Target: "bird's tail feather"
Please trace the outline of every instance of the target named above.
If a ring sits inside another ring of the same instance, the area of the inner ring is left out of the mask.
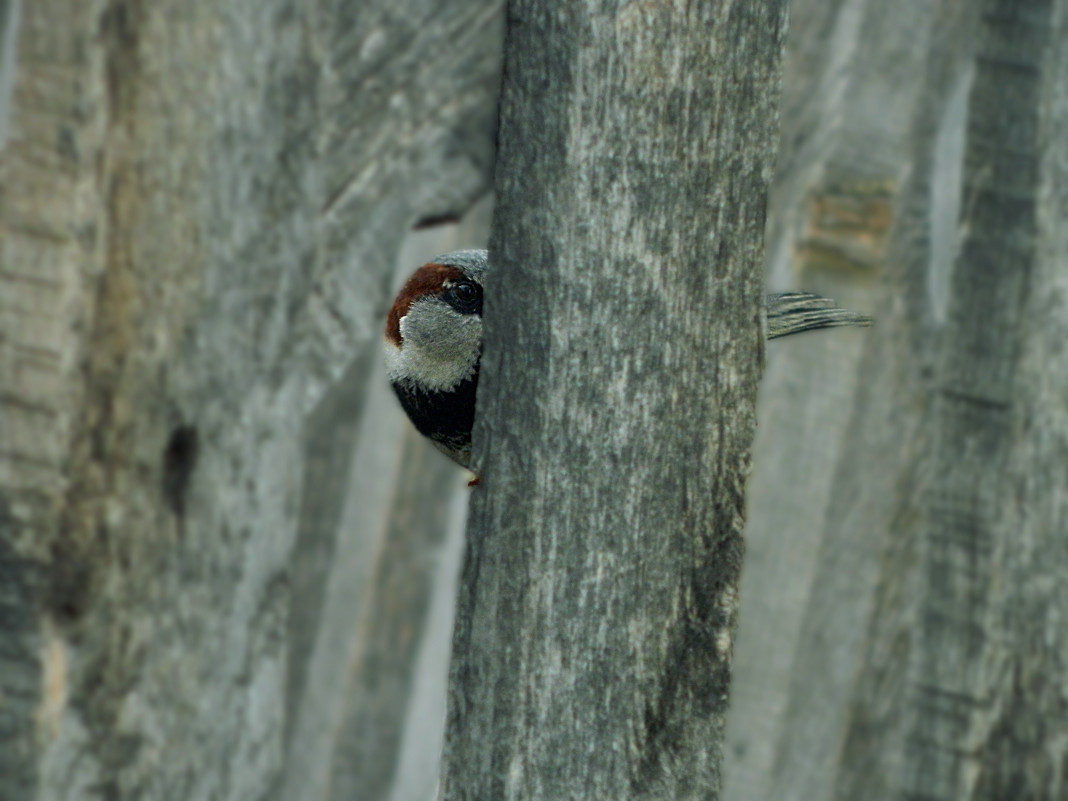
[[[871,326],[872,316],[837,307],[833,300],[809,293],[801,292],[789,292],[766,296],[767,316],[767,338],[772,339],[815,329],[843,326]]]

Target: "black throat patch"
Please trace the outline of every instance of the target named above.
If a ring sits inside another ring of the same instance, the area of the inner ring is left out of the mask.
[[[446,446],[449,450],[465,455],[470,452],[478,375],[477,364],[473,375],[448,392],[423,391],[402,383],[392,383],[393,388],[403,408],[418,431],[425,436]]]

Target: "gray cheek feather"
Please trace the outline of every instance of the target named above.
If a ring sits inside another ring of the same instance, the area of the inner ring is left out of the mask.
[[[439,299],[418,300],[400,321],[402,348],[387,349],[387,363],[391,380],[416,384],[430,390],[441,391],[451,389],[473,374],[480,354],[482,323],[479,315],[461,315]]]

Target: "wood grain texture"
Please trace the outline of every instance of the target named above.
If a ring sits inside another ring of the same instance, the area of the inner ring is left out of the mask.
[[[461,213],[489,187],[500,51],[500,6],[491,2],[381,2],[46,0],[22,4],[1,63],[15,65],[11,95],[2,97],[7,130],[0,154],[0,715],[0,799],[330,799],[330,772],[359,746],[313,720],[326,697],[339,709],[361,692],[369,671],[349,670],[354,649],[382,645],[356,619],[374,616],[375,585],[394,568],[367,570],[354,597],[368,601],[357,611],[318,591],[343,584],[350,561],[320,557],[376,552],[403,515],[391,501],[400,476],[399,421],[364,418],[369,382],[377,381],[378,341],[400,243],[416,220]],[[328,731],[314,756],[293,746],[292,732]],[[404,687],[396,687],[397,721],[404,719]],[[412,623],[427,603],[411,594]],[[335,449],[321,445],[333,426]],[[324,460],[337,480],[322,480]],[[331,659],[343,669],[319,671]],[[452,487],[427,490],[438,499]]]
[[[771,798],[969,799],[1064,797],[1064,745],[1048,721],[1064,719],[1063,619],[1063,593],[1049,572],[1063,568],[1063,471],[1053,465],[1063,441],[1064,399],[1051,396],[1063,381],[1063,360],[1053,355],[1063,322],[1063,236],[1050,221],[1063,212],[1064,112],[1063,3],[990,3],[975,8],[945,2],[937,12],[910,144],[912,165],[890,241],[883,310],[861,367],[861,387],[848,437],[850,446],[836,477],[819,571],[806,612]],[[811,748],[828,700],[840,703],[830,751]],[[939,194],[950,186],[959,194],[959,215],[947,220]],[[859,563],[847,549],[870,556]],[[843,632],[854,641],[843,649]]]
[[[781,147],[770,198],[766,266],[769,289],[803,288],[876,315],[872,330],[836,331],[772,342],[761,388],[746,534],[747,554],[741,585],[741,623],[737,642],[726,760],[726,797],[734,801],[826,798],[835,786],[854,677],[861,668],[882,542],[876,531],[888,508],[886,485],[895,481],[896,462],[908,428],[916,424],[909,395],[923,358],[907,342],[887,338],[928,313],[923,296],[904,295],[900,251],[891,251],[893,226],[906,209],[903,186],[913,161],[911,122],[927,86],[928,50],[938,6],[923,1],[889,5],[858,0],[791,3],[786,56]],[[926,265],[918,265],[917,283],[922,293]]]
[[[609,4],[513,2],[508,13],[495,222],[485,308],[486,338],[474,448],[484,482],[474,495],[455,637],[442,793],[444,799],[716,798],[742,545],[741,530],[762,347],[759,334],[764,201],[773,158],[784,11],[782,3]]]
[[[1062,385],[1066,360],[1042,357],[1062,350],[1065,306],[1057,290],[1065,270],[1064,238],[1050,221],[1064,210],[1065,116],[1064,78],[1068,4],[1051,0],[1015,3],[985,2],[978,24],[974,77],[968,103],[959,253],[953,267],[946,328],[939,359],[922,491],[912,498],[920,533],[921,588],[918,625],[908,667],[907,722],[899,784],[906,793],[946,799],[1062,798],[1068,790],[1066,742],[1044,722],[1066,719],[1064,646],[1068,641],[1068,625],[1051,612],[1065,602],[1063,587],[1052,575],[1064,569],[1064,441],[1068,407],[1053,385]]]

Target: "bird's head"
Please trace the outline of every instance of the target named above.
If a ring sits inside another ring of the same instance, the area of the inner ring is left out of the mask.
[[[461,250],[439,256],[416,270],[399,292],[388,314],[384,333],[387,369],[390,381],[396,385],[425,392],[448,392],[475,374],[481,353],[482,333],[482,283],[488,264],[486,250]]]

